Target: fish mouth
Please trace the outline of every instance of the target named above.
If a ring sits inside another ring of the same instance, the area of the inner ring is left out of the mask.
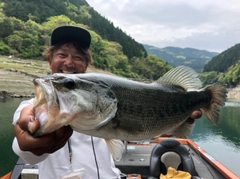
[[[50,104],[48,104],[48,101],[51,101],[52,104],[51,105],[55,104],[55,106],[58,106],[58,100],[56,92],[53,87],[53,85],[50,79],[46,78],[37,78],[33,80],[33,81],[35,88],[35,94],[34,105],[34,109],[41,106],[45,106],[46,110],[48,110]]]
[[[33,81],[35,88],[35,97],[33,103],[33,108],[35,117],[39,120],[40,124],[41,127],[36,131],[31,133],[32,136],[36,137],[44,135],[53,131],[59,128],[59,125],[52,127],[52,125],[55,121],[56,118],[55,115],[58,115],[60,111],[60,108],[58,99],[57,94],[54,88],[51,80],[51,76],[48,76],[44,78],[37,78],[33,80]]]
[[[58,106],[59,106],[58,98],[57,93],[54,87],[52,82],[55,78],[54,75],[48,75],[50,76],[46,76],[43,78],[37,78],[33,80],[33,81],[35,88],[35,97],[34,108],[36,108],[44,104],[46,104],[49,102],[47,101],[52,101],[51,105]],[[75,74],[78,72],[74,71],[69,71],[61,69],[59,74]],[[50,103],[48,106],[49,109],[50,105]]]

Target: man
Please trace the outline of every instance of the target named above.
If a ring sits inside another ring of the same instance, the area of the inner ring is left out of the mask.
[[[16,137],[13,143],[13,149],[17,155],[18,155],[27,162],[31,164],[38,164],[39,168],[39,179],[57,179],[65,176],[65,178],[84,176],[85,179],[115,179],[120,178],[120,171],[115,166],[106,144],[103,139],[82,134],[73,131],[69,126],[65,126],[52,133],[43,136],[38,138],[34,138],[28,133],[36,131],[39,128],[40,124],[34,115],[33,106],[33,99],[22,102],[16,111],[13,118],[14,130]],[[88,66],[91,62],[91,57],[89,49],[91,41],[91,37],[88,31],[79,27],[67,26],[62,26],[53,30],[51,37],[51,46],[46,49],[44,53],[47,57],[52,73],[85,73]],[[195,111],[190,117],[194,119],[201,117],[201,112]]]
[[[69,127],[63,127],[52,133],[38,138],[34,138],[30,136],[28,131],[35,131],[39,126],[38,120],[34,117],[33,104],[33,99],[22,102],[16,111],[13,118],[15,126],[14,130],[15,132],[16,138],[13,143],[13,149],[22,159],[31,164],[39,163],[39,179],[57,179],[63,176],[72,175],[84,175],[84,178],[91,179],[103,178],[114,179],[120,178],[120,171],[115,167],[114,162],[109,152],[106,144],[104,140],[99,138],[89,136],[75,132]],[[91,40],[91,36],[87,30],[78,27],[68,26],[62,26],[57,28],[52,32],[51,41],[51,46],[45,50],[44,54],[47,55],[50,68],[53,73],[85,73],[87,68],[91,61],[91,56],[89,50]]]

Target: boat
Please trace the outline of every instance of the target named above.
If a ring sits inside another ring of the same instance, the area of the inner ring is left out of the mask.
[[[164,142],[167,145],[168,149],[167,151],[171,151],[178,152],[172,146],[177,141],[180,145],[180,146],[186,148],[187,154],[191,159],[195,169],[197,177],[194,178],[209,179],[239,179],[239,177],[221,163],[215,159],[203,149],[190,139],[170,138],[161,137],[156,140],[152,142],[143,143],[137,144],[139,143],[134,143],[128,142],[127,149],[123,156],[121,160],[115,162],[116,166],[124,173],[128,174],[129,178],[131,178],[129,174],[139,174],[142,179],[149,179],[154,172],[151,165],[157,165],[153,162],[154,153],[159,146]],[[167,150],[160,146],[160,150]],[[157,160],[159,160],[160,156],[157,156]],[[153,179],[154,177],[150,178]],[[160,178],[159,177],[154,178]]]
[[[149,142],[126,142],[126,148],[120,161],[115,161],[116,168],[119,168],[122,173],[122,178],[127,179],[158,179],[161,172],[163,175],[167,175],[169,165],[175,165],[176,161],[180,163],[179,164],[175,171],[181,171],[186,172],[191,174],[191,179],[239,179],[239,177],[221,163],[215,159],[193,141],[189,139],[171,138],[161,137],[156,140]],[[38,170],[37,165],[30,165],[26,163],[20,158],[19,158],[13,170],[5,177],[7,178],[2,177],[1,179],[25,179],[23,178],[32,179],[32,178],[36,179],[38,175]]]

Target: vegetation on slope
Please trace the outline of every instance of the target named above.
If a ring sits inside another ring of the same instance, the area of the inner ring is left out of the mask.
[[[210,84],[216,82],[221,82],[226,84],[230,87],[234,87],[238,85],[240,82],[240,44],[236,44],[236,45],[228,49],[220,54],[216,56],[204,66],[203,72],[199,75],[204,84]]]
[[[0,35],[0,55],[12,55],[16,57],[43,60],[41,53],[45,46],[49,44],[51,31],[56,27],[62,25],[74,25],[84,27],[88,29],[92,36],[92,44],[91,48],[92,54],[94,60],[93,65],[98,68],[109,71],[118,75],[133,78],[144,78],[156,80],[167,71],[172,68],[171,65],[175,66],[184,64],[193,68],[200,73],[200,77],[204,84],[209,84],[219,81],[227,84],[230,86],[236,86],[239,82],[239,76],[240,44],[237,44],[217,56],[211,57],[203,51],[199,54],[200,51],[195,51],[189,48],[185,49],[184,53],[177,48],[167,47],[163,50],[167,52],[167,56],[175,57],[178,61],[173,63],[168,62],[167,57],[157,57],[154,55],[148,55],[144,47],[126,34],[120,29],[115,27],[110,21],[103,17],[91,7],[88,4],[85,0],[65,0],[61,1],[55,0],[41,0],[37,1],[33,0],[4,0],[0,2],[0,24],[1,28]],[[203,74],[199,65],[207,63],[204,67]],[[199,58],[190,56],[192,55],[200,55]]]
[[[167,63],[153,55],[148,56],[143,46],[138,43],[119,29],[114,27],[112,23],[102,17],[90,7],[89,7],[85,1],[59,1],[53,0],[49,1],[43,0],[39,1],[27,0],[20,1],[16,0],[11,0],[0,4],[0,25],[3,29],[0,33],[0,55],[13,55],[22,58],[29,58],[42,59],[41,53],[45,46],[49,44],[51,31],[57,26],[66,25],[72,25],[84,27],[90,31],[92,38],[91,50],[93,59],[93,65],[99,68],[110,71],[118,75],[133,78],[146,78],[155,80],[172,67]],[[29,9],[34,9],[31,14]],[[99,34],[101,33],[106,34],[102,36]],[[37,8],[41,7],[41,11]],[[61,11],[57,10],[61,7]],[[15,10],[18,12],[14,14]],[[54,6],[58,3],[57,7]]]

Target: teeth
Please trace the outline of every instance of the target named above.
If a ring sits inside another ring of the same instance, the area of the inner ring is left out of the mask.
[[[46,101],[44,93],[41,89],[40,87],[36,87],[36,95],[34,101],[34,109],[46,103]]]
[[[61,70],[62,73],[69,74],[74,74],[76,72],[67,71]]]

